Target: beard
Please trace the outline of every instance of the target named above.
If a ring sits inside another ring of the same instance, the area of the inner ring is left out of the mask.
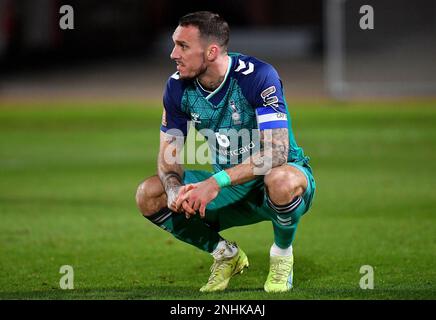
[[[193,80],[195,79],[206,72],[207,71],[207,67],[205,62],[205,58],[203,56],[203,60],[201,66],[191,74],[186,76],[182,76],[179,71],[179,73],[180,79],[185,80]]]
[[[184,76],[179,72],[180,79],[185,80],[193,80],[195,79],[206,72],[207,71],[207,67],[203,64],[200,68],[193,73],[189,74],[191,75],[186,75]]]

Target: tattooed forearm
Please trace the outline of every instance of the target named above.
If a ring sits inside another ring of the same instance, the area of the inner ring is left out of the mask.
[[[278,129],[273,129],[261,131],[260,140],[260,152],[256,154],[250,159],[256,169],[262,168],[269,169],[284,164],[287,160],[289,147],[288,130],[284,128],[280,128]]]
[[[167,195],[167,201],[168,205],[169,205],[175,201],[177,197],[179,190],[183,183],[182,184],[182,179],[180,174],[176,172],[172,171],[166,172],[159,170],[159,176],[164,186],[165,191]]]
[[[167,202],[170,206],[176,199],[180,188],[183,184],[182,178],[183,170],[180,164],[168,164],[164,161],[163,157],[159,157],[158,170],[158,174],[166,192],[167,196]]]
[[[272,168],[286,163],[288,155],[289,146],[288,129],[282,128],[278,128],[280,129],[265,130],[261,132],[261,148],[265,161],[272,163]]]
[[[247,158],[243,163],[226,170],[231,178],[232,184],[239,184],[244,183],[253,179],[257,176],[266,174],[273,168],[284,164],[287,160],[289,147],[288,130],[283,128],[278,129],[273,129],[261,131],[260,140],[260,151]]]
[[[177,172],[171,171],[167,172],[160,172],[159,175],[164,186],[166,192],[182,185],[182,178]]]
[[[180,188],[183,184],[182,175],[183,177],[183,168],[181,164],[174,161],[177,157],[178,149],[180,149],[176,137],[161,132],[161,146],[158,158],[158,174],[166,192],[168,200],[168,204],[170,204],[177,198],[178,192]]]

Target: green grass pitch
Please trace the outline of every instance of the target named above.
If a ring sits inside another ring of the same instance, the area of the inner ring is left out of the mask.
[[[436,299],[436,115],[435,102],[374,103],[336,103],[330,102],[298,103],[290,106],[296,140],[311,158],[318,189],[312,209],[301,221],[294,246],[295,260],[295,288],[287,294],[268,294],[262,291],[267,274],[269,248],[272,242],[272,227],[268,222],[227,230],[223,234],[226,238],[237,241],[249,257],[250,267],[244,274],[233,278],[227,291],[214,294],[201,294],[198,290],[209,276],[210,256],[178,241],[141,217],[136,208],[134,197],[137,185],[143,178],[155,174],[161,111],[158,103],[96,104],[4,105],[0,107],[0,299]],[[74,290],[61,290],[59,285],[61,265],[71,265],[74,269]],[[371,265],[374,269],[374,290],[361,290],[359,285],[361,265]]]

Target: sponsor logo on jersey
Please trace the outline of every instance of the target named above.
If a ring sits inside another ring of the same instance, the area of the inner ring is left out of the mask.
[[[221,148],[218,150],[220,154],[221,154],[225,156],[229,155],[232,156],[236,156],[244,154],[244,153],[248,152],[255,147],[255,144],[252,140],[249,145],[246,145],[236,149],[231,150],[221,149]]]

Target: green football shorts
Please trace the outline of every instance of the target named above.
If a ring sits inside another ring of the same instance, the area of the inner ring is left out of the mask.
[[[243,184],[225,187],[220,192],[216,198],[207,205],[205,218],[204,222],[217,231],[221,231],[232,227],[248,225],[264,221],[273,221],[277,219],[277,213],[268,206],[267,201],[267,195],[264,186],[263,176],[259,176],[258,178]],[[303,195],[303,200],[297,208],[292,211],[292,220],[297,221],[308,211],[311,206],[314,197],[316,186],[311,167],[305,161],[298,163],[288,163],[303,172],[307,180],[308,186]],[[196,183],[205,180],[213,175],[211,172],[199,170],[186,170],[183,179],[185,184]]]

